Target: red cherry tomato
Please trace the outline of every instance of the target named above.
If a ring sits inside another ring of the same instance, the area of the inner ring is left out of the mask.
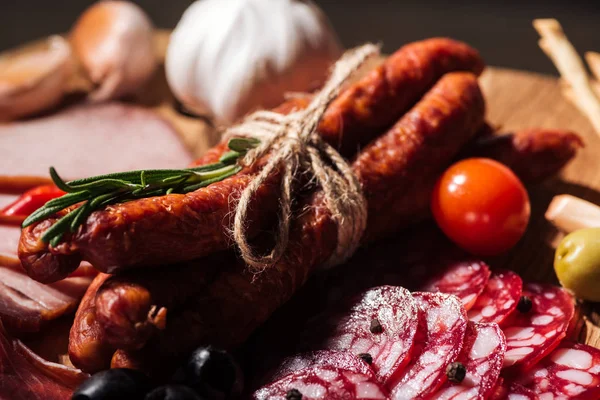
[[[458,162],[449,168],[437,182],[432,197],[431,206],[434,217],[443,232],[453,241],[464,249],[474,254],[487,256],[500,254],[508,250],[516,244],[525,232],[530,216],[530,204],[527,192],[520,180],[509,168],[491,159],[474,158]]]
[[[34,211],[41,207],[48,201],[61,196],[66,193],[59,189],[54,185],[42,185],[29,190],[24,193],[12,203],[0,210],[0,214],[8,216],[29,216]]]

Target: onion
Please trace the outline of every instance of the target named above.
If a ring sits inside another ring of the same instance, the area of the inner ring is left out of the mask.
[[[83,13],[73,27],[70,38],[73,48],[90,80],[99,87],[89,95],[92,101],[103,101],[120,97],[133,93],[152,77],[158,63],[153,44],[153,26],[149,18],[140,7],[131,2],[121,1],[101,1],[92,6]]]

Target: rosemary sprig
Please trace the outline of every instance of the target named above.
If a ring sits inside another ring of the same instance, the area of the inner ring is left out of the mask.
[[[229,151],[221,156],[218,162],[194,168],[180,169],[144,170],[114,173],[65,182],[53,167],[50,168],[50,175],[56,186],[67,193],[60,197],[49,201],[43,206],[31,214],[22,224],[23,228],[47,218],[62,210],[80,203],[83,204],[64,215],[43,234],[41,240],[54,246],[60,242],[67,231],[74,232],[87,218],[94,211],[110,204],[121,203],[137,199],[174,193],[187,193],[220,181],[235,174],[241,170],[238,161],[248,151],[259,144],[258,139],[246,138],[233,138],[228,143]]]

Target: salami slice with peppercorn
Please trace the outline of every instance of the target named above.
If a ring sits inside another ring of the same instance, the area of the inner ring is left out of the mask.
[[[322,315],[308,324],[303,340],[312,349],[347,350],[370,361],[378,379],[385,384],[394,379],[397,374],[403,370],[408,361],[410,352],[413,346],[418,324],[418,314],[417,303],[409,291],[401,287],[389,286],[381,286],[369,290],[360,295],[350,307],[345,307],[345,311]]]
[[[387,399],[386,391],[375,378],[373,374],[364,374],[357,371],[351,366],[347,369],[331,365],[326,362],[322,364],[316,364],[293,372],[263,387],[254,393],[253,398],[257,400],[310,400],[314,399],[343,400],[362,399],[366,400]]]
[[[489,268],[485,263],[477,261],[470,261],[468,262],[457,262],[451,265],[440,274],[435,277],[421,288],[423,291],[432,292],[438,292],[455,295],[460,299],[466,310],[468,310],[472,307],[479,295],[483,292],[485,288],[491,273]]]
[[[510,373],[525,370],[536,363],[552,350],[565,335],[571,319],[574,313],[574,302],[568,293],[558,286],[546,284],[526,284],[523,289],[523,294],[517,306],[516,311],[512,313],[503,326],[507,342],[507,349],[504,364],[505,368],[510,367]]]
[[[419,316],[419,324],[410,363],[393,384],[387,386],[391,389],[391,399],[397,400],[404,399],[414,399],[428,397],[440,387],[446,379],[446,367],[457,359],[461,351],[467,325],[466,313],[459,299],[455,296],[438,293],[417,292],[413,295],[420,309]]]
[[[487,399],[493,392],[503,364],[506,343],[504,335],[498,325],[494,323],[479,323],[469,322],[465,336],[462,350],[456,362],[449,364],[446,370],[448,381],[431,397],[435,399],[454,400]]]
[[[527,372],[523,378],[519,379],[519,383],[536,393],[541,399],[566,399],[593,400],[600,398],[600,350],[584,344],[564,341],[544,359]]]
[[[483,292],[477,298],[474,305],[468,312],[468,316],[471,321],[478,322],[493,322],[501,324],[516,308],[522,293],[522,279],[515,273],[511,271],[501,271],[493,274],[488,281]]]

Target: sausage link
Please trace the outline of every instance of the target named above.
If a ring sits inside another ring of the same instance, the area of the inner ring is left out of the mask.
[[[285,303],[306,280],[312,271],[330,257],[337,243],[337,230],[320,191],[308,198],[301,209],[305,210],[294,224],[289,247],[283,260],[260,274],[253,275],[238,261],[225,262],[207,288],[201,286],[195,294],[190,294],[188,302],[179,308],[173,307],[165,329],[145,344],[144,348],[136,351],[121,351],[113,361],[113,366],[142,365],[150,370],[166,366],[151,362],[154,358],[168,360],[182,356],[200,343],[210,343],[230,348],[241,344],[254,329],[263,322],[280,306]],[[468,73],[452,73],[444,76],[424,98],[389,131],[364,150],[353,164],[354,171],[361,181],[369,207],[405,207],[404,211],[389,214],[397,229],[409,221],[406,216],[415,212],[411,189],[414,185],[413,179],[406,171],[428,171],[424,178],[433,180],[483,124],[484,101],[475,76]],[[115,285],[101,288],[96,299],[98,319],[102,321],[128,321],[120,316],[127,313],[127,308],[116,309],[110,306],[116,293]],[[153,304],[168,308],[171,304],[170,296],[162,296],[147,285],[148,293],[145,309],[149,309]],[[204,260],[188,262],[185,274],[197,274],[195,264]],[[381,220],[369,218],[367,230],[372,229],[371,225]],[[125,287],[129,284],[118,276],[119,287]],[[391,190],[398,196],[388,198],[383,195]],[[111,341],[114,345],[123,338],[113,337]],[[143,343],[148,337],[140,336],[136,339]],[[138,308],[140,304],[130,304],[129,308]],[[182,279],[174,276],[168,279]]]
[[[96,318],[96,295],[102,284],[111,276],[106,274],[98,274],[88,288],[82,300],[76,313],[74,323],[71,329],[69,337],[69,357],[72,363],[81,369],[86,371],[92,373],[106,369],[110,366],[110,359],[115,350],[106,342],[104,332]]]
[[[31,253],[32,242],[38,243],[41,231],[34,226],[27,227],[22,237],[19,255],[29,275],[47,282],[68,275],[78,260],[85,259],[101,271],[112,273],[129,268],[154,266],[194,259],[226,248],[230,245],[229,234],[236,197],[248,184],[257,168],[249,168],[230,178],[185,195],[174,194],[112,205],[102,210],[94,212],[77,232],[64,238],[66,242],[56,248],[44,248]],[[481,73],[483,63],[478,53],[465,44],[448,39],[436,38],[414,43],[404,46],[368,75],[350,86],[332,103],[319,126],[319,131],[325,140],[339,148],[344,155],[351,156],[363,145],[371,141],[409,109],[446,72],[460,70]],[[259,189],[254,203],[261,207],[253,207],[249,215],[254,231],[247,232],[251,236],[261,231],[269,222],[277,203],[278,175],[274,174],[269,182]],[[54,259],[69,256],[69,263]],[[290,105],[282,107],[282,113],[291,111]],[[212,160],[220,152],[211,152]]]

